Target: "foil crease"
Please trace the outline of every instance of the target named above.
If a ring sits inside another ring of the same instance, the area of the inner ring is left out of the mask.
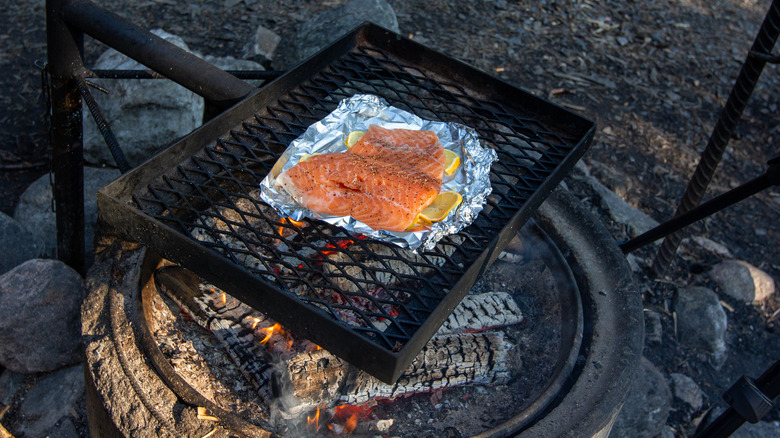
[[[424,120],[413,114],[391,106],[382,98],[372,95],[355,95],[341,101],[336,109],[322,120],[313,124],[299,137],[293,141],[279,159],[276,168],[278,172],[270,172],[260,184],[262,200],[277,210],[280,215],[297,221],[305,218],[318,219],[343,228],[353,234],[363,234],[372,238],[393,243],[403,248],[415,250],[421,247],[425,250],[433,248],[440,239],[447,235],[456,233],[472,223],[482,209],[492,189],[489,177],[490,167],[498,159],[495,151],[482,147],[475,129],[460,124]],[[404,232],[375,230],[349,216],[339,217],[312,212],[297,202],[285,191],[275,184],[277,175],[292,167],[308,154],[347,151],[346,138],[351,131],[366,131],[372,123],[390,129],[430,130],[436,133],[443,147],[459,154],[461,158],[461,164],[453,174],[444,176],[441,191],[453,190],[461,194],[463,200],[444,220],[434,223],[427,229]]]

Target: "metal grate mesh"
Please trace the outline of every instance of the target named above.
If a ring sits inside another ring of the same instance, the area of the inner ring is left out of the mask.
[[[491,100],[481,99],[458,84],[401,61],[384,50],[366,46],[357,46],[244,122],[151,184],[131,197],[140,210],[274,285],[278,291],[295,297],[303,306],[313,306],[325,312],[332,320],[388,350],[399,351],[529,199],[572,152],[584,142],[583,135],[567,135],[560,129],[551,129],[534,116],[521,116],[529,112]],[[476,129],[483,145],[496,150],[499,159],[490,172],[493,191],[482,214],[462,233],[444,238],[434,249],[416,254],[389,244],[348,234],[340,228],[316,221],[294,222],[280,217],[259,199],[259,184],[288,145],[311,125],[335,109],[340,100],[359,93],[379,95],[391,104],[429,120],[458,122]]]

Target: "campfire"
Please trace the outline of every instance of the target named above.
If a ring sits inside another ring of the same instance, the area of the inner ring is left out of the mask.
[[[461,302],[395,384],[387,384],[358,369],[314,343],[298,335],[214,285],[201,280],[179,266],[167,266],[157,270],[156,282],[161,293],[155,297],[156,320],[154,336],[176,371],[195,388],[222,406],[282,434],[336,435],[391,434],[414,435],[424,417],[429,432],[446,429],[453,420],[460,425],[461,433],[474,433],[507,419],[524,407],[523,396],[548,377],[552,370],[543,357],[550,362],[560,340],[560,328],[553,327],[560,309],[545,298],[556,289],[555,273],[545,268],[542,260],[529,257],[528,245],[535,237],[527,234],[522,240],[516,237],[484,277]],[[336,256],[360,238],[356,237],[314,252],[316,258]],[[520,302],[538,307],[531,312],[538,320],[528,322]],[[538,347],[548,353],[525,359],[523,350],[539,352]],[[491,406],[491,411],[475,417],[475,407]],[[529,288],[549,290],[534,297],[527,296]],[[195,285],[196,290],[180,291],[181,284]],[[226,360],[231,360],[231,367],[221,366]],[[230,217],[230,212],[222,210],[220,215]],[[382,326],[378,318],[373,324]],[[254,410],[245,406],[261,407]]]

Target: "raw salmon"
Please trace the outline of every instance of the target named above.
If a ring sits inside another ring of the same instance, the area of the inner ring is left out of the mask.
[[[441,187],[441,176],[437,179],[415,171],[408,171],[394,164],[372,157],[349,152],[315,155],[280,174],[276,183],[293,196],[295,200],[314,212],[338,216],[351,216],[376,230],[403,231],[411,225],[421,211],[435,199]]]
[[[442,180],[446,160],[443,148],[436,134],[431,131],[400,129],[386,129],[376,125],[371,125],[357,143],[350,149],[351,153],[372,157],[378,160],[392,163],[409,172],[418,172],[440,181]]]

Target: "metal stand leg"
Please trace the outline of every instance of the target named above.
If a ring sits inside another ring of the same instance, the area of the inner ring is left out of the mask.
[[[767,61],[767,57],[755,55],[769,55],[780,33],[780,0],[773,0],[751,49],[751,53],[745,61],[734,86],[692,178],[687,187],[680,204],[674,216],[678,216],[691,210],[699,204],[719,163],[726,146],[738,123],[762,71]],[[653,267],[656,274],[660,276],[666,272],[682,238],[679,232],[667,237],[663,242],[654,260]]]
[[[83,34],[74,31],[64,22],[60,13],[63,4],[63,0],[49,0],[47,4],[47,38],[48,66],[50,74],[52,164],[54,179],[54,194],[57,230],[57,255],[60,260],[77,270],[81,275],[85,274],[84,258],[85,254],[84,231],[83,166],[82,126],[81,121],[82,107],[81,98],[74,77],[74,72],[83,68],[81,62],[83,50]]]

